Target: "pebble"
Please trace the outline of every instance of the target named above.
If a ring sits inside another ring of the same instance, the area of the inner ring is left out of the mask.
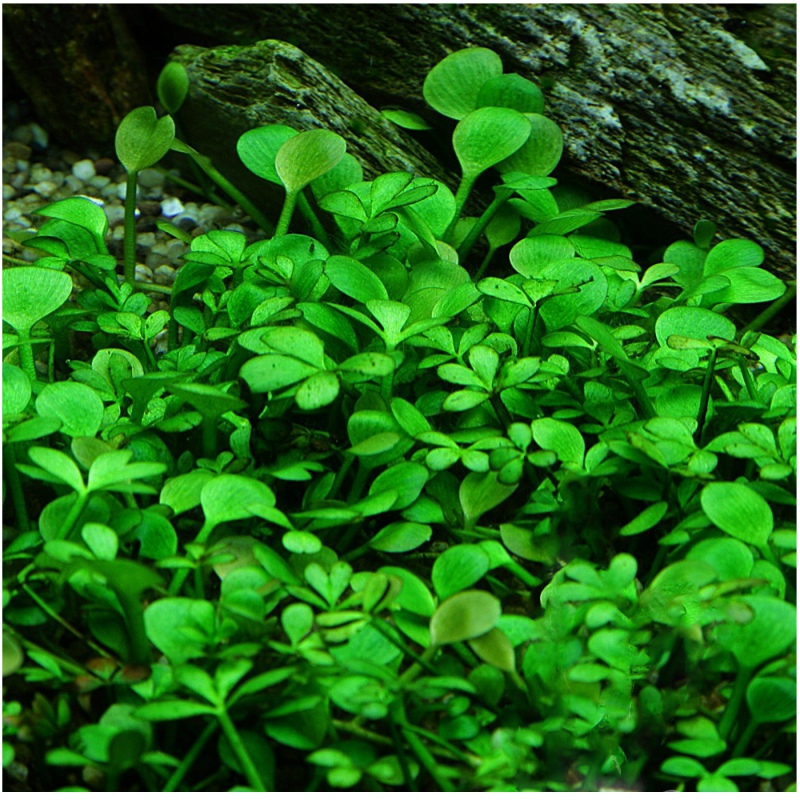
[[[85,183],[95,177],[96,173],[94,163],[91,159],[83,159],[72,164],[72,175]]]
[[[88,181],[88,185],[89,185],[97,189],[101,189],[107,186],[112,181],[109,177],[105,175],[96,175]]]
[[[77,194],[81,193],[84,187],[84,182],[74,175],[68,175],[65,179],[66,186],[70,189],[73,194]]]
[[[109,227],[113,228],[117,224],[122,222],[124,218],[124,207],[120,205],[105,205],[104,209],[109,222]]]
[[[36,184],[45,181],[52,180],[53,174],[51,170],[40,164],[34,164],[30,171],[29,179],[32,184]]]
[[[45,180],[38,183],[33,187],[34,191],[42,197],[49,198],[53,196],[53,195],[59,187],[54,181]]]
[[[18,161],[29,161],[32,152],[30,147],[20,142],[12,141],[3,145],[3,156],[13,158]]]
[[[161,213],[163,217],[170,218],[176,216],[184,211],[184,207],[179,199],[172,197],[167,197],[161,204]]]
[[[153,274],[152,269],[145,265],[136,263],[135,268],[135,279],[138,281],[147,282],[151,282],[153,278]]]
[[[105,176],[115,167],[115,162],[111,159],[107,157],[103,157],[98,159],[94,162],[95,174]]]
[[[140,186],[147,188],[153,188],[163,186],[165,179],[164,174],[156,169],[148,168],[140,171],[137,177],[137,181]]]
[[[3,184],[3,188],[2,193],[3,200],[9,200],[14,198],[17,194],[16,188],[9,184]]]
[[[159,284],[164,284],[171,285],[174,281],[175,269],[165,264],[157,267],[153,273],[155,282]]]

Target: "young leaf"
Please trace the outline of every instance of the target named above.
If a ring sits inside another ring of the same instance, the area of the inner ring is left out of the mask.
[[[35,323],[57,310],[66,301],[73,289],[72,280],[68,274],[55,270],[36,266],[8,268],[2,270],[2,318],[12,326],[17,332],[27,334]]]
[[[61,431],[71,437],[94,437],[101,428],[104,412],[104,407],[99,395],[87,385],[73,382],[60,382],[47,385],[38,396],[35,403],[37,412],[42,418],[53,418],[61,421]]]
[[[331,170],[345,156],[346,144],[343,138],[334,132],[320,129],[304,132],[290,138],[280,147],[275,158],[275,171],[289,194],[297,192],[316,178]]]
[[[281,186],[282,182],[275,168],[276,157],[283,144],[293,137],[298,135],[298,131],[286,125],[270,124],[247,131],[239,137],[236,147],[238,155],[242,162],[248,169],[259,177]]]
[[[532,82],[515,73],[507,73],[488,79],[481,88],[476,99],[476,107],[495,106],[513,109],[523,113],[541,114],[544,107],[544,98],[540,89]]]
[[[178,112],[188,94],[189,84],[188,74],[183,64],[173,61],[166,64],[159,75],[157,82],[156,91],[160,102],[168,114],[172,115]]]
[[[436,559],[431,573],[431,577],[435,591],[440,599],[444,599],[462,590],[470,587],[486,575],[490,568],[490,558],[480,546],[472,544],[459,544],[449,548]]]
[[[471,112],[459,122],[453,134],[453,146],[464,176],[476,176],[515,153],[527,140],[531,131],[531,126],[525,116],[511,109],[484,107]]]
[[[477,107],[477,99],[482,86],[491,78],[498,76],[502,73],[502,61],[494,51],[484,48],[466,48],[450,54],[432,68],[426,77],[423,86],[423,96],[429,105],[444,116],[460,120]]]
[[[116,132],[115,145],[117,155],[120,161],[129,173],[140,171],[157,163],[169,150],[175,135],[174,120],[168,115],[157,119],[155,108],[147,106],[134,109],[122,120]]]
[[[471,590],[459,593],[450,597],[441,604],[431,619],[430,626],[431,643],[439,646],[476,638],[488,632],[496,625],[501,613],[501,602],[494,596],[484,591]]]

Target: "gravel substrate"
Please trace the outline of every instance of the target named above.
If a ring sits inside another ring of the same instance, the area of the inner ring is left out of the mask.
[[[108,248],[111,254],[122,260],[124,228],[123,224],[126,175],[124,168],[115,160],[91,150],[79,153],[64,149],[49,141],[48,133],[36,122],[18,122],[19,109],[6,107],[3,140],[3,255],[33,263],[44,254],[27,248],[9,235],[29,231],[32,235],[46,218],[36,216],[36,211],[51,202],[74,196],[87,196],[103,208],[109,220]],[[189,246],[157,228],[156,221],[163,220],[191,233],[193,237],[215,229],[236,230],[245,234],[249,242],[264,238],[239,207],[227,209],[206,201],[176,183],[172,178],[181,176],[177,170],[164,171],[154,168],[141,171],[138,176],[137,243],[137,280],[166,285],[171,284]]]

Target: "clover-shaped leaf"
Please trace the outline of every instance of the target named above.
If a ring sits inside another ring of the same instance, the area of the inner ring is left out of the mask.
[[[288,192],[295,193],[336,166],[345,154],[346,148],[345,140],[335,132],[324,130],[313,130],[304,132],[288,138],[278,150],[275,159],[275,171]]]
[[[477,100],[481,89],[488,79],[499,76],[502,72],[502,63],[500,57],[493,51],[486,48],[466,48],[450,54],[431,69],[423,83],[423,95],[427,103],[444,116],[460,120],[477,107]]]
[[[116,152],[120,161],[129,173],[140,171],[157,163],[169,150],[175,135],[175,125],[171,117],[167,115],[158,119],[154,107],[147,106],[134,109],[121,122],[117,130],[115,141]]]

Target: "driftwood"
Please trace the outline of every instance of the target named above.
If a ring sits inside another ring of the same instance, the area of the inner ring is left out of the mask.
[[[565,171],[646,205],[688,233],[699,218],[714,219],[725,237],[744,236],[758,241],[768,253],[767,268],[792,278],[795,271],[795,5],[748,6],[744,13],[731,6],[696,4],[572,4],[544,4],[430,5],[291,5],[285,4],[193,6],[191,16],[180,6],[158,5],[165,17],[225,42],[277,38],[289,40],[330,69],[374,105],[397,104],[434,118],[421,100],[421,84],[428,69],[450,51],[466,46],[487,46],[500,53],[507,71],[514,71],[539,83],[546,93],[548,113],[566,132]]]

